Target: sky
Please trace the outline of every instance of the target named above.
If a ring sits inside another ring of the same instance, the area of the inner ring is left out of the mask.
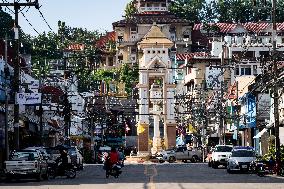
[[[123,19],[122,16],[124,13],[124,9],[126,5],[131,0],[39,0],[39,4],[42,5],[40,9],[48,23],[55,33],[57,30],[57,26],[58,20],[65,21],[67,25],[74,27],[78,27],[87,28],[88,30],[111,31],[113,22]],[[27,19],[28,19],[33,26],[32,28],[24,17],[19,13],[19,24],[22,28],[24,32],[33,35],[37,35],[33,28],[34,27],[40,34],[44,31],[50,31],[50,30],[46,23],[45,23],[38,10],[33,7],[29,8],[31,9],[26,8],[22,11]],[[14,2],[11,0],[7,0],[5,1]],[[21,2],[26,2],[25,0],[21,0]]]

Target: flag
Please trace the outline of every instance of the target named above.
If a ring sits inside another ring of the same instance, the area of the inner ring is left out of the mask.
[[[145,130],[144,126],[142,124],[138,124],[137,131],[138,134],[140,134],[144,132]]]
[[[189,124],[187,128],[189,132],[194,133],[196,133],[197,132],[195,128],[190,124]]]

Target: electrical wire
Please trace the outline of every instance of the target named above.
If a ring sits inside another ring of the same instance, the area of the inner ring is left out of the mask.
[[[35,32],[39,35],[41,34],[34,28],[34,27],[28,19],[23,12],[20,12],[25,19]]]
[[[45,18],[43,14],[39,8],[38,9],[38,10],[45,23],[46,23],[50,30],[53,31],[53,30]]]
[[[20,12],[25,19],[35,32],[39,35],[40,34],[34,27],[28,19],[24,14],[22,11],[25,10],[23,9],[27,7],[25,6],[24,8],[20,10]],[[6,7],[11,13],[15,14],[16,13],[7,6]],[[8,1],[6,0],[2,0],[3,4],[4,2],[8,3]]]

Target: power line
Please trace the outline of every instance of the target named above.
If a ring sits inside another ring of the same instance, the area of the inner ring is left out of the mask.
[[[26,6],[20,10],[20,12],[25,19],[32,28],[37,34],[40,34],[34,27],[28,19],[24,14],[22,11],[26,8]],[[15,12],[7,6],[6,7],[11,13],[15,14]],[[8,1],[6,0],[2,0],[3,3],[6,3],[4,2],[8,3]]]
[[[45,18],[43,14],[39,8],[38,9],[38,10],[41,16],[51,31],[53,31],[53,30]]]
[[[25,19],[35,32],[39,35],[40,34],[34,27],[28,19],[23,12],[20,12]]]

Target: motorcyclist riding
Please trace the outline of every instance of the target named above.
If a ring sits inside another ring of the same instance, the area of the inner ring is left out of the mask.
[[[110,170],[111,172],[113,166],[119,161],[119,155],[115,148],[112,148],[111,151],[106,160],[105,163],[106,177],[109,177],[110,173]]]
[[[67,168],[68,162],[68,155],[66,150],[61,150],[60,152],[60,156],[59,159],[58,157],[56,161],[59,166],[60,170],[65,170],[66,166]],[[58,163],[61,162],[61,164]]]

